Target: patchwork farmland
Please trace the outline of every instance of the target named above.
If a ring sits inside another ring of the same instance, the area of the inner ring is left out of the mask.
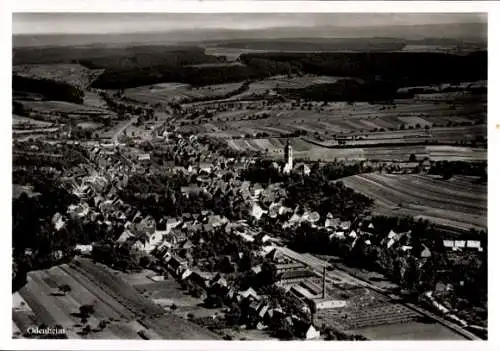
[[[451,180],[444,180],[438,177],[426,175],[396,175],[372,173],[368,174],[356,175],[341,180],[347,186],[374,199],[375,203],[375,212],[379,214],[409,216],[430,221],[444,227],[466,231],[471,228],[486,229],[487,225],[487,192],[486,185],[474,183],[474,179],[463,177]]]
[[[326,161],[336,159],[406,161],[411,154],[436,160],[446,159],[451,160],[478,161],[486,159],[486,149],[479,144],[486,139],[486,102],[483,95],[477,95],[473,103],[456,99],[452,101],[428,101],[424,99],[398,99],[392,104],[382,104],[335,102],[322,103],[318,102],[291,101],[271,102],[265,99],[258,100],[249,98],[261,94],[269,97],[270,91],[278,86],[305,86],[315,83],[315,79],[335,81],[336,77],[299,77],[285,78],[275,77],[267,80],[251,83],[248,90],[229,99],[182,105],[186,110],[202,112],[201,117],[192,118],[188,116],[179,120],[182,130],[219,137],[227,140],[228,145],[237,151],[259,151],[271,157],[279,156],[286,138],[290,139],[295,155],[313,160],[320,159]]]
[[[188,84],[180,83],[162,83],[154,85],[137,87],[125,90],[125,97],[139,102],[152,104],[161,103],[167,103],[200,98],[212,99],[212,101],[204,103],[199,103],[199,105],[210,104],[217,102],[241,100],[269,93],[271,90],[279,88],[304,88],[311,85],[316,84],[334,83],[339,79],[338,77],[305,75],[301,77],[294,77],[278,76],[250,83],[247,90],[234,95],[226,99],[219,99],[217,98],[235,92],[241,87],[243,83],[231,83],[194,87]]]
[[[43,324],[50,326],[60,325],[65,330],[67,338],[132,339],[141,339],[145,333],[150,339],[213,339],[217,337],[204,329],[169,313],[145,297],[141,296],[138,291],[106,267],[84,259],[78,259],[71,263],[58,266],[45,270],[29,272],[28,282],[14,297],[19,303],[14,302],[13,319],[20,331],[26,331],[28,327]],[[92,305],[95,311],[84,322],[79,314],[79,308],[84,305]],[[59,293],[58,287],[67,284],[72,290],[63,294]],[[82,332],[85,325],[89,325],[90,333]],[[102,327],[103,320],[106,326]]]
[[[357,147],[333,148],[322,147],[309,143],[301,138],[292,138],[289,141],[293,148],[295,157],[306,159],[313,161],[317,160],[324,161],[342,160],[351,161],[369,160],[376,161],[394,161],[396,162],[407,161],[413,153],[419,159],[423,159],[427,157],[431,160],[436,161],[443,160],[466,161],[485,161],[487,158],[486,150],[480,148],[449,146],[427,146],[423,145],[405,146]],[[260,151],[272,158],[279,159],[283,158],[283,149],[288,139],[280,138],[268,138],[266,139],[231,139],[227,141],[229,146],[239,151]]]
[[[313,133],[318,132],[319,136],[337,135],[362,136],[369,133],[399,133],[403,135],[419,133],[423,135],[432,134],[436,130],[439,134],[435,137],[443,137],[443,131],[450,131],[442,128],[469,127],[476,124],[470,131],[472,137],[479,132],[485,133],[486,109],[486,103],[465,104],[458,102],[454,105],[421,101],[407,100],[396,100],[395,105],[383,105],[363,103],[356,103],[350,104],[339,102],[325,104],[321,103],[296,103],[284,102],[270,105],[265,101],[239,101],[209,102],[203,104],[203,108],[216,112],[210,122],[218,122],[228,130],[233,130],[239,135],[245,128],[254,132],[265,132],[273,136],[298,130]],[[256,118],[263,112],[267,114],[264,118]],[[461,129],[460,134],[464,135]]]

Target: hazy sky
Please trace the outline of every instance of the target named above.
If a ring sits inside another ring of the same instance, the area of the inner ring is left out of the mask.
[[[137,14],[123,13],[119,14],[97,13],[13,13],[13,34],[73,34],[77,33],[88,34],[156,32],[189,29],[207,29],[216,28],[239,29],[263,29],[273,27],[309,27],[330,25],[343,27],[354,26],[412,25],[433,24],[487,22],[486,15],[478,14],[364,14],[360,13],[352,14],[296,14],[169,14]]]

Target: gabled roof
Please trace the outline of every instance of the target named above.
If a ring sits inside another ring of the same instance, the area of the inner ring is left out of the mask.
[[[258,265],[251,268],[251,269],[254,274],[259,274],[262,270],[261,265]]]
[[[194,245],[193,244],[189,239],[186,239],[180,246],[180,248],[185,249],[189,249],[193,248]]]
[[[188,269],[187,269],[182,273],[181,278],[183,280],[187,279],[192,273],[192,271]]]
[[[427,258],[431,256],[431,252],[427,246],[423,245],[423,249],[420,254],[420,257],[423,258]]]
[[[278,249],[277,248],[273,248],[267,255],[266,253],[266,258],[270,259],[273,261],[275,261],[279,259],[284,257],[283,253]]]
[[[246,290],[242,291],[241,290],[238,294],[243,297],[246,298],[252,297],[253,298],[258,299],[260,298],[256,291],[252,288],[251,287]]]
[[[396,233],[392,230],[391,229],[387,236],[390,240],[391,239],[398,234]]]
[[[118,243],[123,243],[127,241],[130,237],[131,238],[135,236],[130,232],[131,231],[125,230],[120,236],[117,240]]]
[[[224,277],[220,276],[216,276],[212,282],[212,283],[210,284],[219,286],[224,287],[228,285],[227,281]]]

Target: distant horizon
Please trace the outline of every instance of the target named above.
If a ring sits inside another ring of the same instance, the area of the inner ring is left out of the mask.
[[[273,14],[269,13],[251,14],[247,13],[229,14],[167,14],[117,13],[113,14],[105,13],[12,13],[12,36],[85,35],[155,34],[183,31],[196,31],[200,30],[211,31],[223,30],[242,31],[294,28],[314,29],[319,28],[352,28],[406,26],[445,25],[476,24],[487,24],[487,15],[479,13],[462,13],[458,14],[448,13],[417,13],[309,13]]]

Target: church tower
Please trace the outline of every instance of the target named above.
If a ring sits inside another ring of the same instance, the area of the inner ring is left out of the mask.
[[[287,141],[284,152],[284,160],[286,164],[290,164],[291,167],[293,167],[293,161],[292,148],[290,144],[288,139]]]
[[[292,148],[290,144],[288,139],[285,147],[284,150],[284,159],[285,165],[283,171],[285,173],[290,173],[293,168],[293,159]]]

